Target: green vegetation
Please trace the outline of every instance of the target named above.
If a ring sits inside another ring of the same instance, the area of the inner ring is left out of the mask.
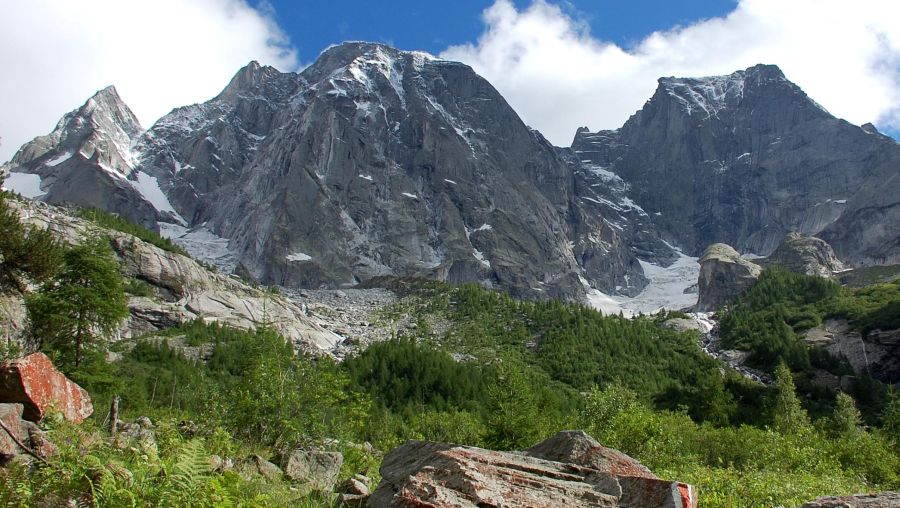
[[[342,363],[295,354],[291,345],[266,326],[250,332],[197,321],[150,337],[115,344],[120,359],[107,363],[103,336],[112,330],[124,291],[139,295],[148,289],[138,281],[123,282],[104,240],[92,240],[65,252],[62,264],[28,300],[37,329],[46,329],[44,347],[58,359],[61,369],[91,392],[96,414],[79,427],[47,420],[49,437],[61,452],[31,474],[16,466],[0,471],[0,503],[26,507],[74,496],[96,506],[331,506],[331,500],[313,497],[282,480],[248,479],[233,471],[211,471],[210,454],[237,460],[255,453],[269,459],[294,446],[311,444],[340,451],[345,455],[342,479],[363,471],[376,482],[381,454],[411,437],[501,449],[522,449],[564,428],[583,428],[603,443],[633,456],[662,476],[696,484],[705,507],[794,505],[820,495],[900,488],[900,395],[885,391],[881,406],[859,397],[819,393],[817,412],[808,412],[810,398],[803,384],[806,366],[825,364],[837,372],[846,367],[802,346],[798,333],[830,316],[844,316],[861,333],[896,321],[897,284],[847,291],[831,283],[770,270],[722,319],[730,341],[754,351],[755,359],[776,374],[773,387],[753,384],[722,368],[699,349],[695,335],[662,328],[666,316],[625,319],[561,301],[524,302],[472,285],[457,287],[422,281],[396,281],[404,297],[378,315],[380,327],[411,322],[390,341],[377,344]],[[114,447],[102,424],[110,400],[118,394],[124,419],[148,416],[156,423],[157,448]],[[883,406],[868,429],[862,425],[857,405],[867,413]]]
[[[7,201],[11,196],[5,192],[0,192],[0,293],[15,291],[21,294],[25,292],[28,282],[42,283],[54,274],[62,261],[62,248],[49,231],[22,224],[17,213],[12,209]]]
[[[76,369],[81,365],[85,354],[100,349],[103,343],[117,328],[119,324],[128,314],[127,302],[116,260],[106,238],[93,238],[66,250],[63,255],[62,268],[37,291],[25,299],[31,326],[30,334],[35,343],[54,357],[56,364],[63,367],[72,366]]]
[[[78,211],[78,215],[83,218],[90,221],[99,226],[132,235],[148,243],[167,251],[190,257],[189,254],[181,247],[175,244],[168,239],[162,237],[158,234],[144,227],[119,216],[99,209],[82,209]]]
[[[822,349],[808,346],[803,336],[808,329],[821,325],[828,318],[845,318],[851,328],[865,336],[874,329],[894,329],[900,327],[900,280],[859,288],[844,288],[833,282],[824,279],[796,274],[777,267],[766,269],[754,286],[736,299],[735,303],[720,316],[720,333],[725,347],[750,351],[749,364],[772,373],[782,361],[796,374],[799,390],[807,408],[817,416],[825,416],[833,410],[835,395],[812,384],[810,378],[816,368],[838,375],[854,374],[845,359],[834,357]],[[851,389],[866,421],[871,424],[877,423],[887,398],[887,391],[884,385],[864,375],[858,375]]]
[[[795,274],[774,266],[764,271],[759,280],[752,288],[737,298],[734,304],[721,317],[721,334],[725,346],[752,352],[751,360],[754,364],[771,372],[779,362],[784,361],[795,371],[808,369],[813,359],[799,333],[819,325],[827,318],[846,318],[853,329],[865,335],[875,328],[890,329],[900,327],[900,280],[855,289],[841,288],[838,284],[821,278]]]

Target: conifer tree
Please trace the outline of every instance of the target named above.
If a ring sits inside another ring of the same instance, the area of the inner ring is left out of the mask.
[[[837,435],[850,435],[859,431],[861,424],[861,416],[853,398],[847,394],[842,392],[837,394],[835,409],[829,421],[830,430]]]
[[[57,275],[43,285],[40,291],[26,298],[26,305],[31,323],[31,334],[36,343],[53,354],[63,367],[79,367],[88,351],[102,348],[107,338],[116,331],[118,325],[128,314],[127,300],[123,289],[122,278],[118,271],[117,262],[106,238],[92,238],[66,251],[63,255],[63,266]]]
[[[780,363],[775,371],[775,398],[773,408],[773,423],[775,430],[783,434],[796,434],[805,433],[810,427],[810,420],[799,399],[796,394],[796,390],[790,370],[784,363]]]
[[[15,291],[25,293],[28,280],[35,282],[42,282],[54,274],[60,265],[62,249],[49,231],[40,229],[22,224],[17,213],[8,205],[8,194],[0,191],[0,292]]]

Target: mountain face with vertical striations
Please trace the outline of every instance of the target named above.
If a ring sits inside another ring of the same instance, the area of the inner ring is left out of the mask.
[[[466,65],[376,44],[348,43],[326,50],[314,64],[297,75],[252,63],[240,71],[222,93],[209,102],[175,109],[137,139],[140,129],[127,129],[130,159],[120,173],[129,185],[136,174],[153,181],[166,201],[155,208],[125,214],[144,223],[161,220],[161,231],[202,252],[201,238],[227,245],[227,260],[219,264],[264,282],[299,287],[351,285],[378,275],[416,276],[455,282],[477,281],[506,290],[517,296],[581,298],[589,284],[611,292],[616,286],[640,288],[644,282],[640,266],[621,236],[576,195],[579,184],[566,155],[524,124],[496,90]],[[68,167],[48,166],[43,159],[25,165],[23,152],[17,153],[12,172],[40,174],[48,199],[56,202],[54,179],[68,174]],[[123,213],[93,195],[84,197],[90,204]],[[94,170],[93,178],[113,183],[123,179]],[[159,216],[168,208],[178,212],[167,219]]]
[[[583,298],[590,287],[613,295],[636,296],[647,284],[646,267],[654,271],[702,252],[709,243],[725,242],[744,252],[769,255],[789,231],[827,239],[842,260],[855,264],[900,263],[900,145],[868,126],[856,127],[827,113],[773,66],[760,65],[725,76],[694,79],[661,78],[655,95],[617,131],[578,130],[571,148],[556,148],[521,121],[500,94],[466,65],[376,44],[347,43],[328,49],[303,73],[283,73],[253,62],[239,71],[219,95],[205,103],[176,108],[145,132],[112,87],[100,91],[83,106],[64,117],[53,132],[24,145],[2,171],[11,172],[6,184],[40,200],[103,208],[160,231],[199,258],[265,283],[292,287],[349,286],[383,274],[455,282],[479,282],[524,297]]]
[[[593,133],[584,128],[577,131],[572,147],[583,161],[628,182],[632,200],[651,216],[666,238],[696,256],[708,245],[724,241],[742,251],[768,256],[788,232],[817,235],[829,241],[842,259],[861,264],[900,262],[900,144],[870,128],[857,127],[832,116],[783,75],[776,66],[758,65],[730,75],[695,79],[662,78],[653,97],[618,130]]]

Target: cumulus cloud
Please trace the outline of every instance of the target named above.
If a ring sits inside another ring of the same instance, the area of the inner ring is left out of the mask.
[[[714,18],[652,34],[628,49],[603,40],[602,34],[591,34],[586,23],[569,15],[557,5],[540,0],[520,11],[508,0],[498,0],[482,14],[487,27],[476,43],[451,47],[442,53],[442,57],[466,62],[495,85],[526,122],[542,131],[555,144],[569,146],[576,127],[586,125],[593,129],[617,128],[653,94],[658,76],[701,76],[725,74],[760,63],[777,64],[791,80],[832,113],[856,124],[872,122],[881,127],[900,131],[900,4],[895,0],[741,0],[733,11],[723,18]]]
[[[254,59],[285,71],[297,69],[297,57],[287,38],[274,21],[265,2],[256,9],[243,0],[157,0],[133,1],[111,0],[29,0],[5,2],[0,30],[0,67],[4,70],[0,84],[0,161],[7,160],[19,146],[33,137],[50,131],[63,112],[72,110],[99,89],[112,84],[146,127],[174,107],[207,100],[217,94],[239,68]]]

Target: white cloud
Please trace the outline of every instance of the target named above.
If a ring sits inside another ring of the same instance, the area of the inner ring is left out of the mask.
[[[760,63],[776,64],[809,95],[835,115],[857,124],[873,121],[879,126],[900,129],[900,3],[895,0],[741,0],[731,14],[652,34],[627,50],[601,39],[603,34],[591,34],[585,22],[572,18],[554,4],[538,0],[525,10],[517,10],[509,0],[498,0],[483,13],[486,29],[476,43],[448,48],[441,56],[466,62],[495,85],[526,122],[542,131],[555,144],[569,146],[577,126],[586,125],[592,129],[617,128],[653,94],[659,76],[701,76],[725,74]]]
[[[0,23],[0,67],[4,70],[0,83],[0,162],[9,158],[19,146],[33,137],[49,132],[63,113],[80,105],[97,90],[112,84],[146,127],[174,107],[207,100],[217,94],[240,67],[255,59],[285,71],[297,69],[296,55],[287,38],[271,18],[267,3],[255,10],[243,0],[26,0],[3,2],[3,19]]]

